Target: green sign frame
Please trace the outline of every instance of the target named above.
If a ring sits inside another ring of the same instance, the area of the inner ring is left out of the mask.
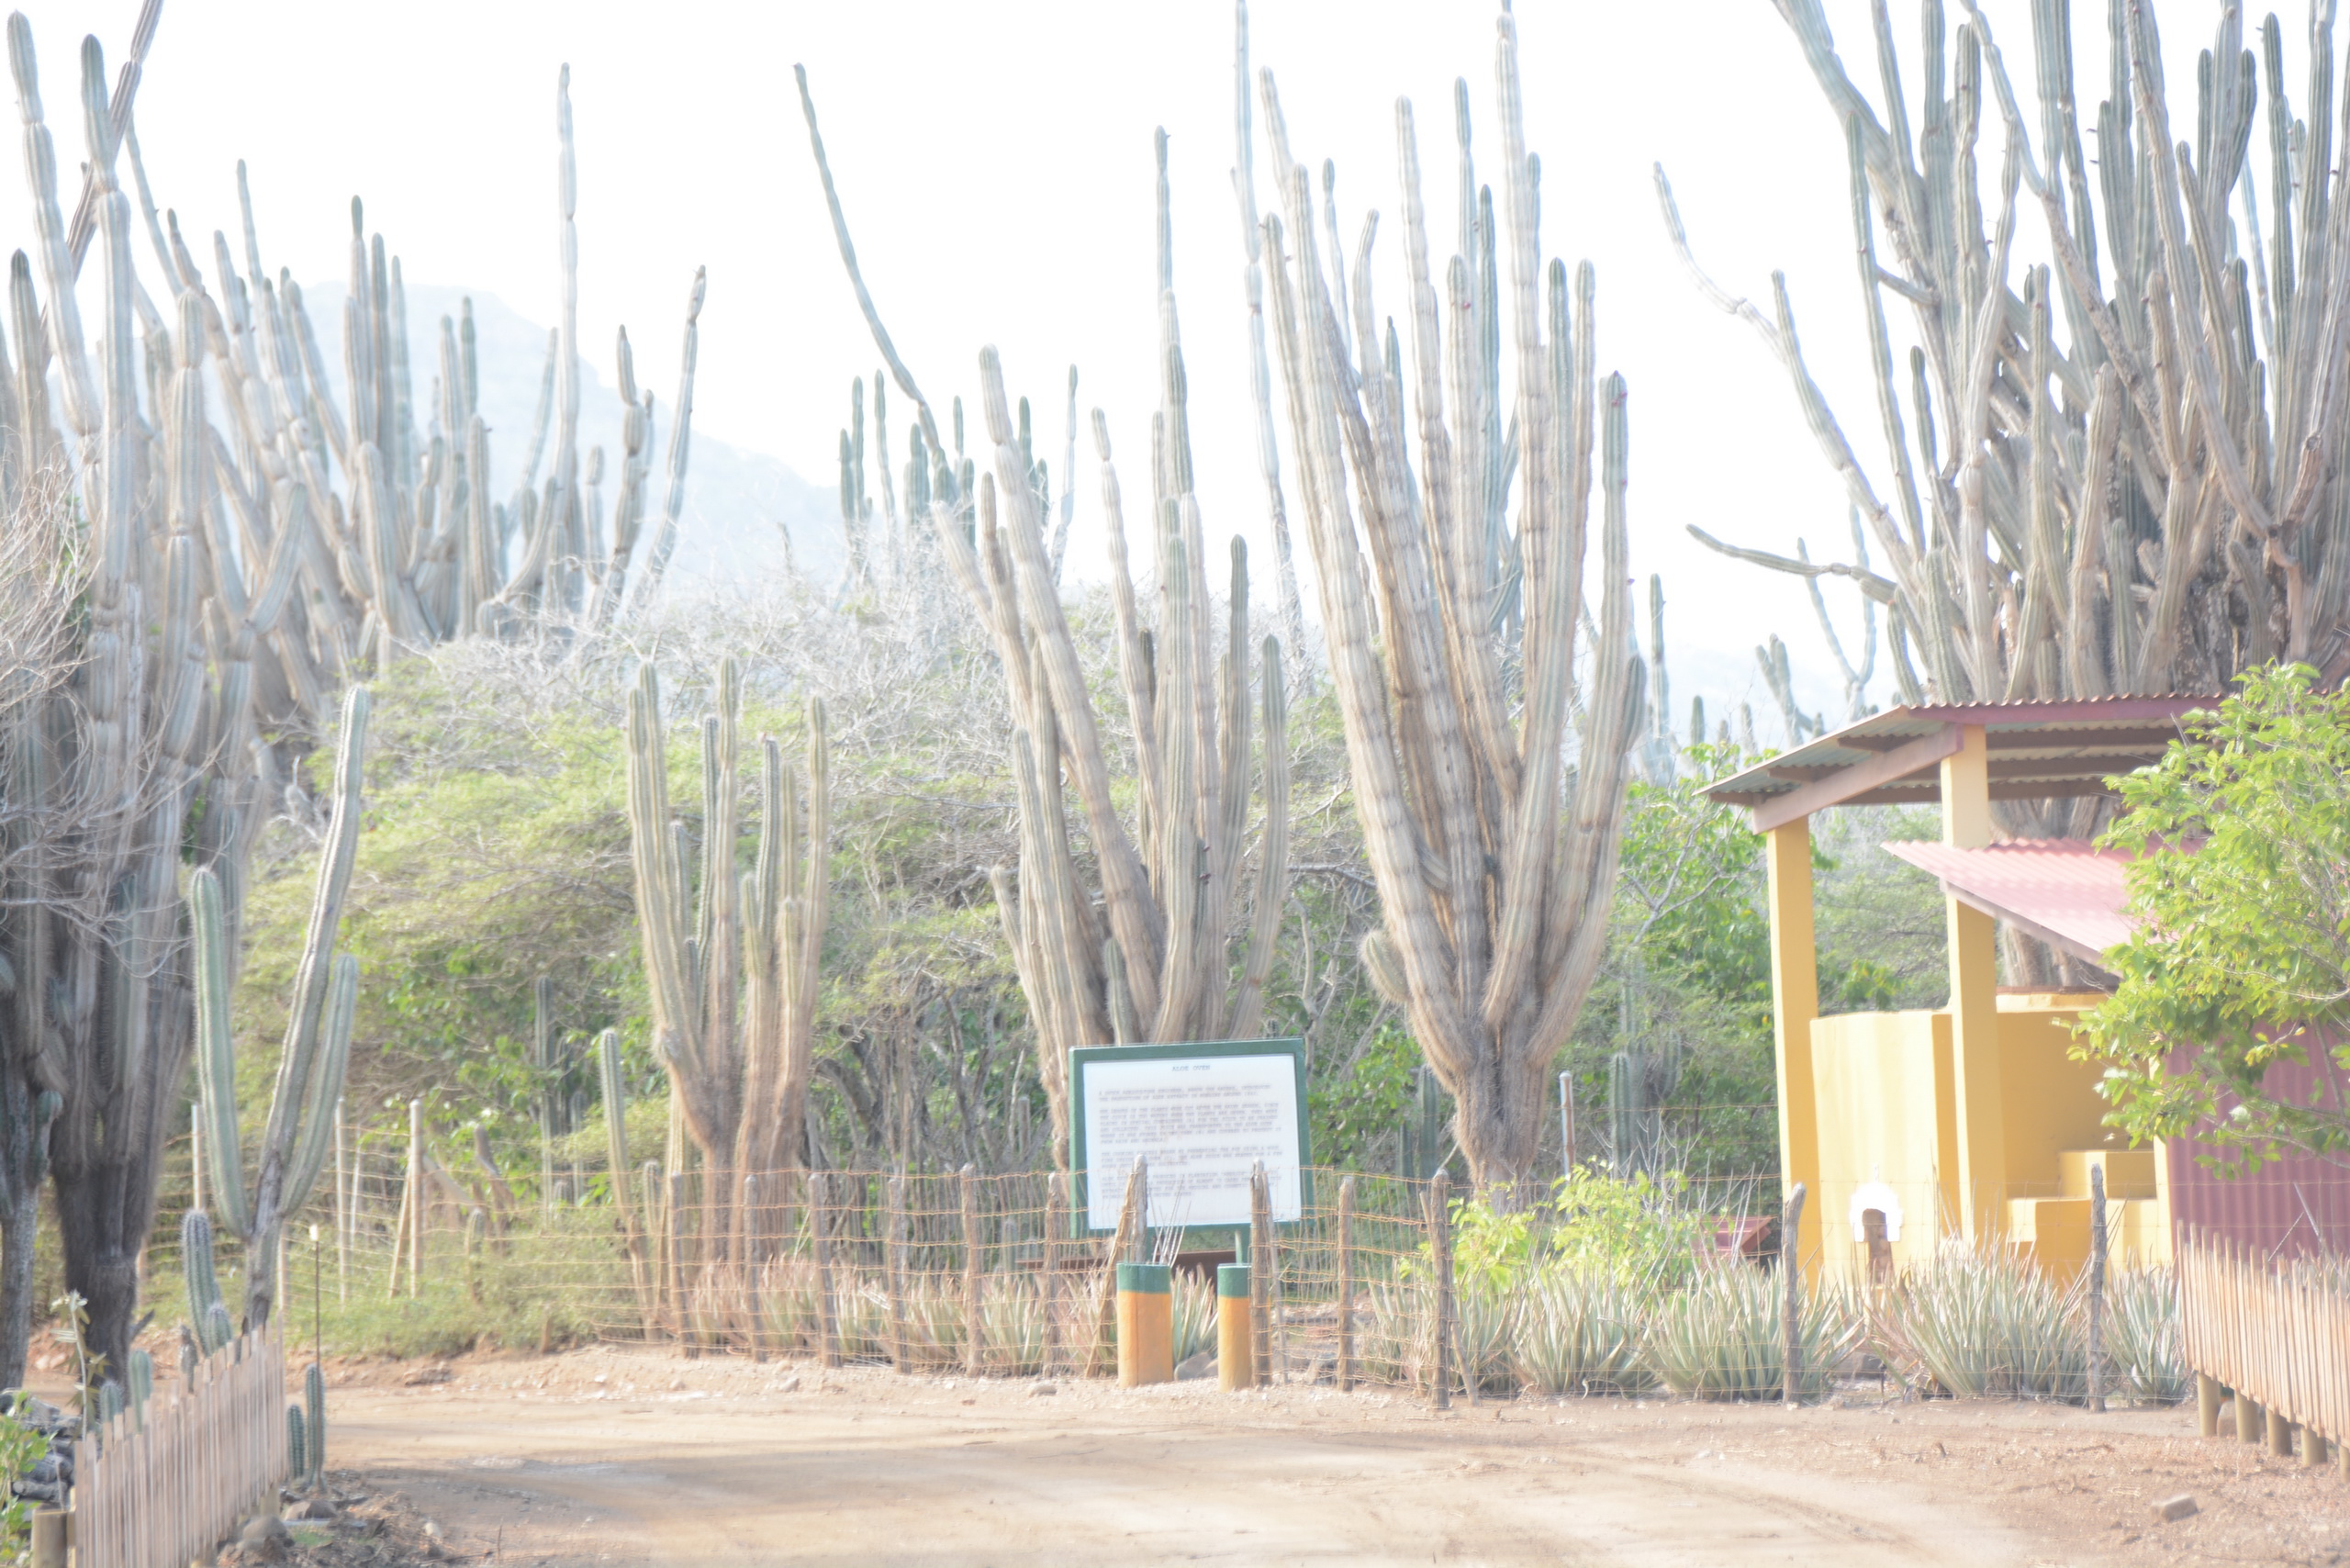
[[[1073,1227],[1080,1231],[1103,1231],[1113,1227],[1091,1226],[1090,1170],[1087,1145],[1087,1070],[1091,1065],[1144,1061],[1286,1056],[1291,1059],[1293,1074],[1301,1210],[1313,1206],[1306,1047],[1301,1037],[1259,1039],[1073,1047],[1069,1053],[1070,1168],[1076,1191],[1071,1200]],[[1230,1221],[1190,1228],[1215,1228]]]

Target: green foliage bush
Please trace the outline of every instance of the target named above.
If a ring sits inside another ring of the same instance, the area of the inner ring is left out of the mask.
[[[2350,1068],[2350,691],[2320,691],[2308,666],[2273,666],[2250,671],[2215,711],[2190,715],[2162,761],[2118,780],[2125,812],[2100,842],[2135,855],[2127,879],[2136,934],[2107,954],[2120,984],[2110,998],[2083,1016],[2077,1054],[2105,1063],[2110,1121],[2137,1138],[2196,1137],[2205,1162],[2243,1172],[2289,1150],[2333,1155],[2350,1148],[2350,1113],[2336,1095],[2280,1093],[2266,1081],[2277,1062]]]

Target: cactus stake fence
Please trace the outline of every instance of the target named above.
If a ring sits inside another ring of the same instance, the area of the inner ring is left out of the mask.
[[[2345,1292],[2340,1259],[2304,1259],[2275,1269],[2217,1240],[2188,1235],[2177,1249],[2181,1341],[2186,1360],[2198,1377],[2202,1435],[2217,1436],[2218,1386],[2234,1390],[2238,1433],[2247,1440],[2266,1439],[2272,1451],[2289,1456],[2298,1434],[2304,1464],[2322,1463],[2329,1445],[2340,1450],[2350,1470],[2350,1292]]]
[[[274,1327],[248,1334],[198,1362],[193,1381],[172,1393],[132,1405],[76,1443],[71,1533],[77,1562],[104,1568],[176,1568],[202,1557],[247,1513],[271,1504],[288,1467],[283,1346]]]

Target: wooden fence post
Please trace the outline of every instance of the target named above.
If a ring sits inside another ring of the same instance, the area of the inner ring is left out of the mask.
[[[1098,1365],[1102,1347],[1112,1333],[1116,1313],[1115,1264],[1124,1259],[1140,1229],[1144,1185],[1141,1177],[1144,1163],[1138,1156],[1135,1173],[1130,1178],[1102,1274],[1101,1296],[1090,1327],[1090,1338],[1080,1375],[1091,1377]]]
[[[1040,1376],[1050,1377],[1056,1372],[1058,1363],[1060,1283],[1058,1259],[1060,1235],[1066,1224],[1058,1173],[1046,1175],[1046,1210],[1041,1258],[1044,1334]]]
[[[829,1172],[813,1172],[809,1179],[809,1214],[817,1279],[817,1301],[821,1364],[827,1368],[838,1368],[840,1362],[829,1233]]]
[[[975,1166],[967,1163],[960,1171],[960,1212],[964,1270],[964,1299],[966,1327],[966,1372],[968,1376],[980,1376],[986,1364],[985,1327],[983,1314],[980,1233]]]
[[[1431,1407],[1440,1411],[1449,1409],[1451,1371],[1449,1357],[1452,1341],[1452,1263],[1449,1227],[1449,1175],[1441,1169],[1437,1171],[1425,1195],[1425,1216],[1428,1233],[1435,1293],[1433,1335]]]
[[[2105,1172],[2102,1163],[2094,1163],[2090,1170],[2091,1199],[2090,1255],[2087,1307],[2087,1408],[2093,1413],[2103,1413],[2106,1407],[2103,1375],[2105,1293],[2109,1246]]]
[[[429,1204],[421,1098],[410,1101],[410,1181],[409,1216],[412,1233],[408,1260],[408,1294],[413,1298],[420,1294],[423,1254],[427,1244]]]
[[[683,1172],[672,1170],[667,1176],[669,1266],[676,1294],[676,1334],[688,1357],[698,1357],[699,1345],[688,1276],[686,1249],[687,1216],[690,1201],[687,1177]]]
[[[335,1228],[338,1268],[338,1301],[347,1301],[348,1247],[351,1216],[346,1186],[346,1148],[344,1103],[339,1096],[334,1108],[333,1146],[334,1172],[333,1181],[333,1221]]]
[[[1784,1403],[1790,1408],[1801,1405],[1803,1374],[1801,1332],[1801,1270],[1796,1249],[1800,1216],[1806,1195],[1805,1184],[1797,1182],[1788,1197],[1783,1215],[1781,1257],[1785,1294],[1783,1338]]]
[[[765,1361],[764,1321],[761,1307],[760,1273],[764,1222],[760,1208],[762,1191],[759,1178],[754,1174],[744,1175],[736,1228],[739,1243],[735,1265],[740,1271],[746,1320],[745,1334],[755,1362]]]
[[[1337,1229],[1338,1287],[1337,1334],[1336,1385],[1340,1392],[1352,1391],[1354,1376],[1354,1335],[1353,1323],[1354,1273],[1353,1232],[1356,1195],[1354,1176],[1348,1174],[1341,1182],[1338,1191]]]
[[[1259,1388],[1270,1385],[1272,1339],[1270,1307],[1273,1269],[1272,1229],[1269,1176],[1260,1161],[1252,1166],[1249,1182],[1250,1204],[1250,1312],[1253,1357],[1252,1383]]]
[[[889,1235],[886,1279],[891,1321],[893,1364],[901,1374],[912,1371],[907,1326],[905,1294],[907,1268],[908,1218],[906,1201],[906,1175],[902,1169],[890,1177],[887,1190]]]

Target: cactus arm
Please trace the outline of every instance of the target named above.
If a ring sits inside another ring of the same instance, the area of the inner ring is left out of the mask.
[[[322,1170],[332,1143],[335,1114],[346,1077],[359,978],[358,959],[347,953],[335,957],[328,1000],[320,1029],[317,1058],[300,1118],[300,1133],[281,1199],[281,1212],[291,1215],[304,1207]]]
[[[73,284],[75,270],[70,254],[65,219],[59,203],[54,143],[43,116],[30,24],[19,11],[8,18],[9,54],[24,129],[27,176],[33,200],[38,257],[48,288],[50,340],[58,354],[68,427],[80,437],[97,433],[104,413],[91,366]]]
[[[339,1070],[334,1092],[319,1097],[320,1025],[330,988],[341,977],[334,972],[333,947],[352,870],[361,822],[364,760],[371,698],[366,687],[353,687],[345,697],[330,823],[319,870],[263,1148],[263,1167],[285,1165],[297,1137],[297,1124],[313,1111],[323,1126],[341,1085]],[[289,1213],[293,1204],[281,1191],[278,1214]],[[355,959],[348,981],[355,987]]]
[[[196,948],[196,1049],[200,1092],[216,1197],[230,1231],[241,1235],[248,1230],[251,1218],[242,1170],[236,1104],[234,1056],[229,1020],[230,969],[218,881],[210,868],[201,868],[191,879],[189,903]]]
[[[1167,936],[1165,924],[1150,895],[1148,879],[1113,798],[1100,733],[1069,625],[1046,559],[1035,498],[1013,440],[1013,424],[999,357],[991,347],[981,353],[980,368],[989,434],[995,446],[998,482],[1010,516],[1009,539],[1024,617],[1035,631],[1054,704],[1099,861],[1111,923],[1125,956],[1138,1014],[1158,1011],[1156,979]]]
[[[1261,1031],[1265,989],[1274,959],[1288,894],[1290,767],[1287,731],[1287,705],[1279,640],[1269,635],[1262,644],[1263,756],[1264,824],[1260,840],[1250,937],[1232,1012],[1231,1036],[1241,1039],[1254,1038]]]
[[[626,1230],[632,1225],[632,1204],[629,1196],[625,1084],[620,1034],[610,1027],[599,1034],[597,1044],[601,1092],[608,1146],[608,1169],[610,1192]]]
[[[632,611],[641,612],[652,605],[676,544],[684,496],[689,451],[692,403],[698,357],[699,319],[706,294],[706,268],[698,268],[689,294],[682,347],[678,393],[672,423],[667,468],[667,488],[661,524],[643,566],[643,575],[632,603]]]
[[[945,451],[931,406],[915,383],[882,322],[861,274],[822,141],[804,66],[795,63],[794,75],[837,245],[861,310],[896,384],[916,404],[924,438],[933,453]],[[950,489],[938,498],[950,506],[964,498]],[[958,426],[957,451],[961,449]]]

